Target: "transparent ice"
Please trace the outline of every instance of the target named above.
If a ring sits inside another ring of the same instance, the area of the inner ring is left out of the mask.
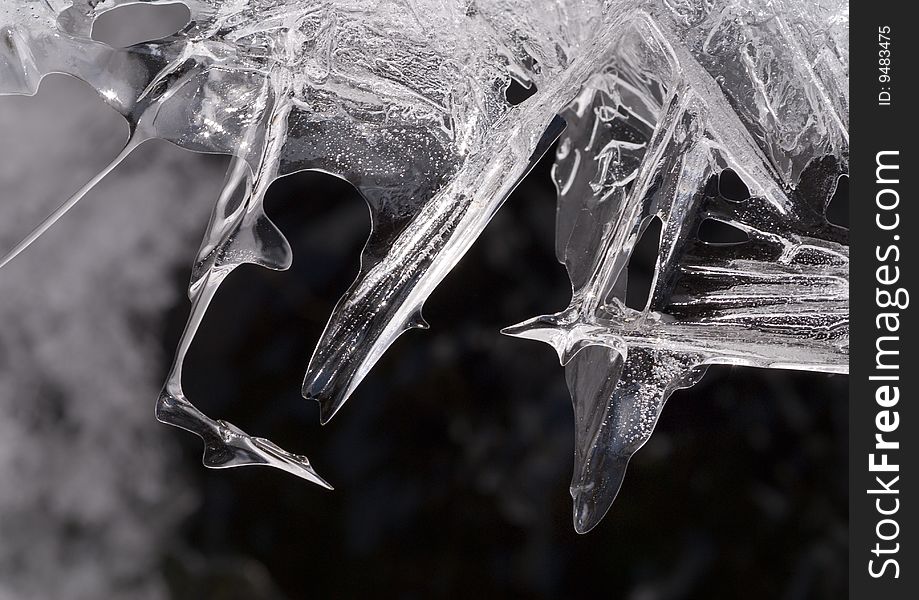
[[[558,193],[557,253],[572,281],[572,302],[566,310],[507,328],[504,333],[551,343],[564,365],[575,411],[574,525],[582,533],[597,525],[617,495],[629,458],[646,442],[669,395],[698,381],[709,363],[846,373],[848,352],[848,254],[846,230],[828,223],[824,214],[848,162],[848,9],[845,0],[184,0],[192,20],[175,35],[121,49],[92,40],[93,22],[105,12],[129,4],[175,4],[177,0],[0,0],[0,94],[35,94],[44,75],[64,72],[87,83],[130,124],[130,137],[109,167],[84,185],[0,261],[0,267],[26,248],[139,145],[156,137],[196,151],[234,156],[191,271],[189,321],[156,407],[157,419],[199,434],[205,441],[204,463],[215,468],[263,463],[329,488],[306,459],[198,411],[181,390],[183,360],[217,288],[233,269],[247,262],[282,271],[291,265],[291,246],[262,210],[266,189],[279,177],[307,169],[327,172],[353,183],[371,208],[373,227],[356,280],[336,306],[306,369],[302,395],[319,401],[323,424],[331,419],[394,340],[408,329],[425,327],[422,304],[474,242],[515,186],[560,136],[554,172]],[[638,239],[655,217],[662,225],[652,291],[642,311],[625,306],[629,258]],[[732,245],[701,241],[698,228],[708,218],[742,229],[748,240]],[[748,187],[750,198],[724,197],[716,182],[730,168]],[[504,95],[512,80],[535,93],[513,106]]]

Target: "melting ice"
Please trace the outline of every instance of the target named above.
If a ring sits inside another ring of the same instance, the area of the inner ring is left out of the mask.
[[[130,124],[130,138],[110,166],[81,187],[2,260],[3,265],[22,251],[140,144],[158,137],[192,150],[234,156],[190,275],[191,314],[155,410],[158,420],[198,433],[205,441],[204,463],[211,467],[268,464],[329,488],[306,459],[198,411],[181,390],[183,360],[218,286],[234,268],[247,262],[282,271],[291,264],[291,247],[261,208],[273,180],[298,171],[320,169],[354,184],[371,208],[373,225],[356,280],[337,304],[306,368],[302,395],[319,401],[323,423],[331,419],[394,340],[407,329],[428,327],[420,313],[425,300],[470,247],[516,185],[560,135],[554,173],[558,191],[557,254],[572,280],[572,301],[566,309],[507,328],[504,333],[551,343],[564,366],[575,409],[576,447],[572,491],[575,529],[585,533],[599,522],[617,495],[630,457],[646,442],[670,393],[697,382],[709,363],[846,373],[848,353],[848,231],[826,222],[826,208],[848,166],[848,8],[842,0],[181,0],[191,12],[191,23],[170,37],[121,49],[92,41],[93,22],[105,12],[129,4],[174,4],[177,0],[0,0],[0,94],[35,94],[44,75],[63,72],[86,82]],[[651,292],[642,311],[626,306],[628,263],[637,240],[654,217],[663,222]],[[699,227],[710,218],[744,231],[745,242],[718,245],[700,240]],[[749,198],[724,197],[717,180],[727,168],[738,174],[749,190]],[[536,92],[514,106],[504,96],[512,80]]]

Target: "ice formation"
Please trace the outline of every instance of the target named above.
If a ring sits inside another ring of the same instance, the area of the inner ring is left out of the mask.
[[[219,161],[189,160],[189,154],[161,143],[147,145],[129,159],[123,170],[94,191],[93,200],[71,213],[63,227],[2,270],[0,290],[0,598],[22,600],[150,600],[167,597],[161,562],[197,502],[168,431],[151,418],[151,403],[161,386],[159,367],[163,358],[157,332],[163,329],[170,308],[181,302],[181,288],[173,284],[176,271],[186,266],[219,181]],[[48,177],[48,166],[87,179],[106,163],[105,155],[118,150],[125,127],[88,86],[59,76],[45,81],[38,98],[0,98],[0,244],[9,247],[25,225],[33,224],[69,192],[71,177]]]
[[[2,261],[17,255],[143,141],[159,137],[193,150],[234,156],[191,273],[192,311],[156,410],[158,419],[201,435],[208,467],[268,464],[328,487],[306,459],[199,412],[181,391],[183,359],[217,287],[234,268],[246,262],[283,270],[291,263],[290,245],[261,209],[267,187],[278,177],[311,168],[340,176],[355,186],[371,207],[373,226],[357,279],[335,308],[307,368],[302,395],[319,401],[323,423],[336,413],[392,342],[407,329],[428,327],[420,314],[424,301],[473,243],[512,190],[562,132],[554,173],[559,193],[557,252],[572,279],[573,299],[567,310],[508,328],[505,333],[550,342],[564,363],[577,419],[573,522],[580,533],[594,527],[615,499],[629,458],[648,438],[669,394],[693,384],[712,363],[846,372],[848,345],[848,254],[846,230],[826,222],[826,207],[848,165],[847,3],[839,0],[182,0],[192,15],[187,27],[167,38],[120,49],[91,40],[93,22],[100,14],[126,4],[171,4],[176,0],[0,0],[0,94],[33,94],[47,73],[67,73],[89,83],[130,124],[130,138],[111,166],[80,189]],[[663,222],[652,292],[643,310],[626,307],[627,266],[633,247],[653,217]],[[699,225],[709,218],[745,231],[747,241],[727,246],[700,241]],[[726,198],[718,192],[717,176],[730,168],[750,189],[750,198]],[[536,92],[516,106],[504,97],[512,79]]]

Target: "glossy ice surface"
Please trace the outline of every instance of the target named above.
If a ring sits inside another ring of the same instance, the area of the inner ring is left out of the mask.
[[[226,276],[244,262],[285,270],[291,263],[290,245],[261,209],[266,190],[275,179],[301,170],[321,170],[344,178],[357,188],[371,207],[373,226],[357,279],[335,308],[307,368],[302,395],[319,401],[323,423],[337,412],[391,343],[407,329],[428,327],[420,313],[425,300],[473,243],[514,187],[561,134],[554,173],[559,193],[557,253],[572,278],[572,302],[566,310],[505,329],[505,333],[551,343],[565,367],[576,416],[576,456],[572,487],[575,529],[583,533],[597,524],[615,499],[631,455],[647,441],[669,394],[698,380],[709,363],[846,372],[848,352],[848,251],[846,230],[828,223],[824,212],[848,163],[848,11],[846,1],[604,0],[185,0],[192,21],[173,36],[121,49],[91,40],[93,22],[103,13],[126,4],[171,4],[163,0],[0,0],[0,94],[34,94],[45,74],[65,72],[90,84],[130,124],[130,139],[110,166],[79,190],[2,261],[16,256],[142,142],[158,137],[192,150],[234,155],[191,274],[192,313],[157,405],[157,418],[201,435],[208,467],[268,464],[328,487],[306,459],[199,412],[182,392],[182,362],[211,299]],[[655,217],[663,223],[652,290],[643,310],[625,306],[628,262],[638,238]],[[748,240],[728,245],[702,241],[697,231],[708,218],[742,229]],[[724,197],[716,182],[726,168],[740,175],[750,198]],[[512,79],[536,92],[516,106],[504,97]]]

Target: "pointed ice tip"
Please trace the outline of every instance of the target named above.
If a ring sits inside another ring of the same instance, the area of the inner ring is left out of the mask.
[[[586,534],[598,525],[607,511],[609,507],[603,510],[597,510],[589,493],[572,491],[572,496],[574,501],[573,510],[573,522],[576,533],[581,534]]]
[[[303,469],[303,472],[297,475],[302,478],[307,480],[329,491],[334,491],[334,487],[323,478],[310,466]]]
[[[411,316],[407,323],[407,329],[419,329],[426,330],[430,328],[430,324],[426,321],[419,310]]]
[[[8,264],[20,254],[25,248],[22,244],[20,244],[5,255],[0,259],[0,270]]]
[[[321,487],[325,489],[333,492],[335,488],[320,476],[314,472],[313,473],[314,478],[312,481]]]
[[[271,466],[330,490],[332,486],[316,473],[307,457],[286,451],[267,439],[250,436],[234,425],[225,421],[212,419],[203,414],[188,401],[180,391],[172,392],[165,388],[160,394],[156,406],[156,417],[160,422],[178,427],[196,434],[204,441],[202,464],[208,468],[219,469],[244,466]]]
[[[301,396],[308,400],[314,400],[319,404],[321,425],[326,425],[338,411],[347,399],[347,395],[341,396],[331,384],[331,379],[324,368],[314,368],[312,360],[307,369],[301,389]]]
[[[557,319],[552,315],[536,317],[520,323],[503,328],[500,333],[510,336],[541,341],[545,341],[548,336],[547,330],[555,331],[558,327]]]
[[[541,317],[537,317],[523,322],[505,327],[500,330],[500,334],[516,337],[525,337],[526,333],[535,327],[538,327],[537,323]]]
[[[314,381],[306,380],[302,389],[302,396],[308,400],[314,400],[319,404],[320,414],[320,424],[324,426],[334,417],[343,405],[346,398],[339,398],[335,396],[330,396]]]
[[[502,334],[523,339],[535,340],[548,344],[554,348],[558,356],[560,364],[564,365],[584,346],[582,344],[573,349],[571,345],[572,338],[568,326],[558,314],[540,316],[500,330]]]
[[[117,156],[93,178],[66,200],[51,213],[13,248],[0,259],[0,268],[4,267],[32,244],[69,211],[116,167],[138,146],[147,138],[135,131]]]
[[[500,329],[500,334],[512,337],[520,337],[520,326],[523,324],[517,324],[509,326]]]
[[[570,488],[570,494],[573,500],[573,519],[575,531],[580,534],[584,534],[596,527],[609,511],[620,490],[625,474],[629,460],[628,458],[607,455],[599,457],[599,463],[588,463],[592,466],[599,467],[596,471],[588,468],[582,471],[576,464],[576,473],[582,473],[576,476]]]
[[[324,426],[333,418],[340,408],[341,404],[336,402],[330,398],[318,398],[316,399],[320,406],[320,424]]]

